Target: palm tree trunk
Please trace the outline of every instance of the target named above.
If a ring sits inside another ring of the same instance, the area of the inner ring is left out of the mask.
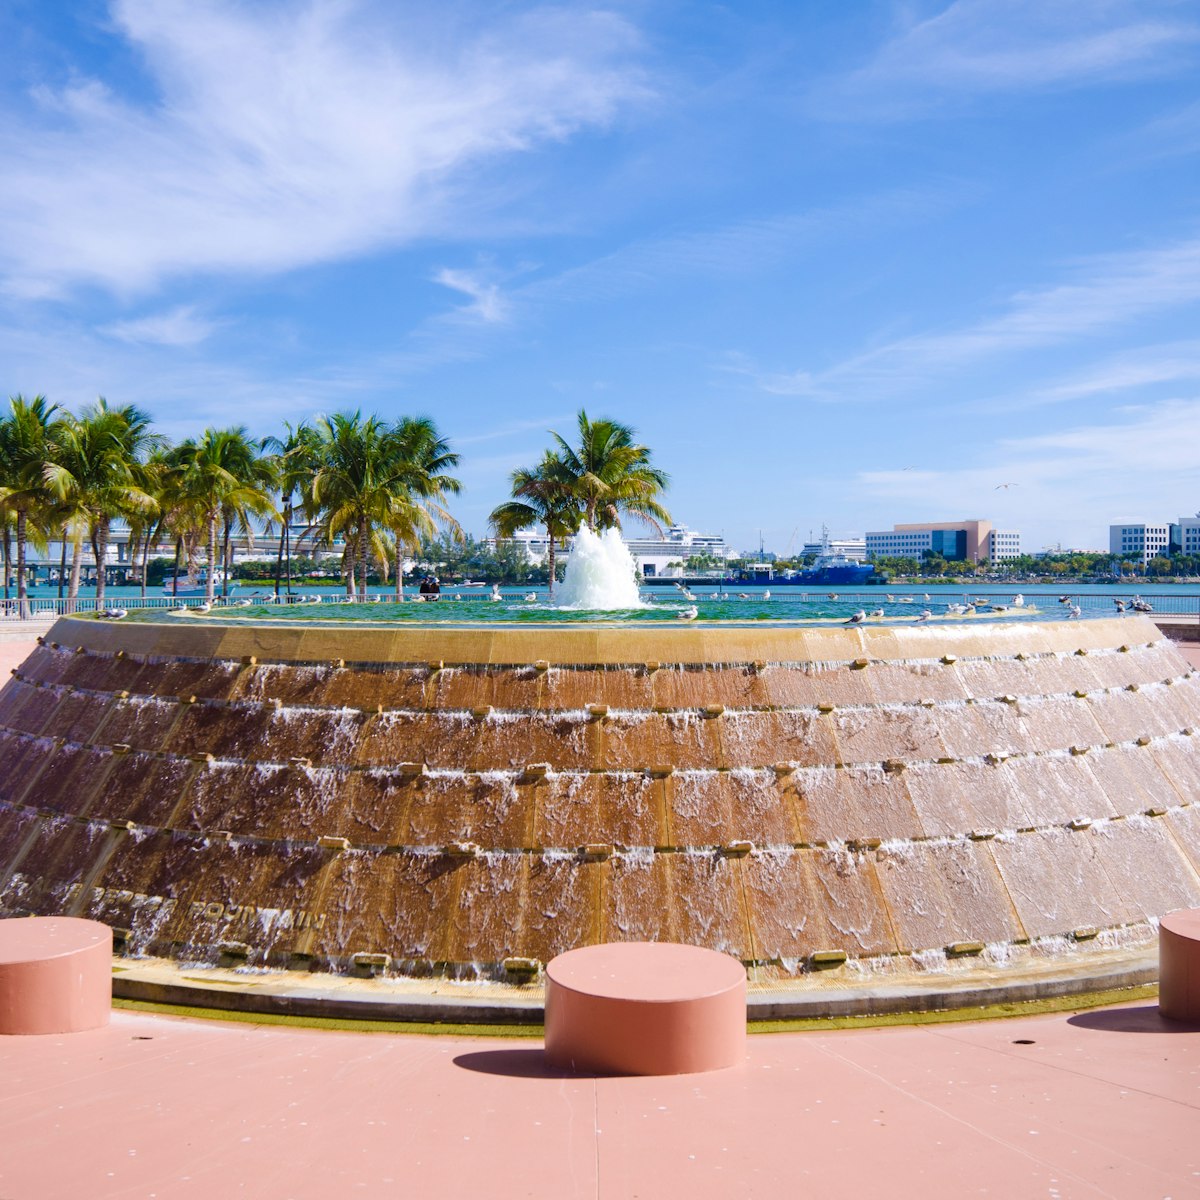
[[[147,598],[148,578],[148,561],[152,535],[162,533],[158,527],[153,530],[147,529],[146,536],[142,546],[142,560],[140,584],[140,595],[143,600]]]
[[[396,551],[395,566],[395,601],[399,603],[403,602],[404,595],[403,584],[403,570],[404,550],[402,540],[398,532],[395,535],[395,547]]]
[[[369,528],[366,520],[360,520],[359,536],[360,548],[359,558],[360,570],[360,596],[365,599],[367,592],[368,560],[368,552]]]
[[[548,556],[549,578],[549,597],[552,602],[554,595],[556,567],[556,543],[554,534],[548,530]]]
[[[291,516],[291,505],[289,500],[284,506],[282,527],[281,527],[275,574],[275,595],[279,596],[281,578],[283,571],[283,562]]]
[[[215,575],[217,567],[218,525],[218,513],[214,510],[209,514],[208,525],[207,568],[206,589],[206,602],[211,605],[215,598]]]
[[[17,587],[18,609],[19,614],[22,618],[26,616],[27,587],[25,573],[27,529],[27,512],[23,509],[18,509],[16,527],[17,555]]]
[[[97,569],[96,610],[100,611],[104,606],[106,578],[105,566],[106,562],[109,537],[109,520],[108,516],[102,516],[99,520],[96,531],[94,545]]]
[[[61,531],[60,554],[60,568],[58,580],[58,598],[61,602],[64,596],[64,589],[66,582],[66,554],[68,531],[68,527],[65,523]]]
[[[5,513],[3,527],[3,579],[4,599],[8,600],[11,584],[11,559],[12,555],[11,530]]]
[[[228,597],[230,566],[230,546],[232,521],[227,518],[224,523],[223,538],[222,567],[223,571],[222,588],[223,599]]]
[[[172,593],[174,598],[178,599],[178,593],[179,573],[181,564],[182,552],[182,538],[177,538],[175,544],[174,571],[172,582]]]
[[[77,600],[80,588],[82,569],[82,534],[80,526],[76,523],[71,529],[72,551],[71,570],[68,591],[68,598],[73,602]],[[72,603],[69,607],[71,611],[75,610],[76,605]]]

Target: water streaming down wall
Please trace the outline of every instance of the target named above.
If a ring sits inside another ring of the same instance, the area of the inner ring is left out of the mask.
[[[113,924],[130,953],[346,971],[361,954],[397,974],[502,974],[505,959],[548,959],[570,947],[604,940],[673,939],[719,948],[777,974],[825,980],[830,962],[917,973],[985,949],[990,962],[1004,962],[1014,947],[1081,948],[1107,936],[1149,937],[1161,913],[1200,899],[1200,681],[1152,625],[1141,618],[981,629],[791,630],[724,627],[458,630],[173,628],[64,619],[0,693],[0,913],[73,912]]]

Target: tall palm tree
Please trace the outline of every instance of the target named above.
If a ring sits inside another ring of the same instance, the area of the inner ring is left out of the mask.
[[[578,413],[578,445],[573,446],[553,430],[551,435],[557,440],[560,476],[582,509],[584,522],[591,531],[620,526],[620,514],[624,512],[643,520],[658,529],[672,520],[658,499],[668,486],[669,478],[663,471],[651,466],[651,449],[634,441],[634,429],[610,419],[589,420],[584,410]]]
[[[400,559],[403,545],[412,543],[422,532],[433,533],[438,519],[450,520],[441,503],[446,495],[460,490],[460,483],[446,473],[459,461],[428,418],[404,418],[391,427],[377,416],[363,417],[360,411],[319,418],[315,426],[320,444],[320,463],[312,482],[312,496],[321,513],[322,534],[328,545],[342,537],[345,547],[343,562],[348,596],[354,594],[357,570],[359,595],[366,596],[368,567],[372,555],[385,564],[393,549]]]
[[[263,440],[263,449],[272,452],[276,488],[282,502],[282,521],[275,575],[275,595],[279,595],[286,555],[287,593],[291,595],[292,585],[291,556],[291,528],[296,511],[302,512],[310,525],[315,520],[316,510],[312,497],[312,482],[320,462],[321,442],[317,430],[303,422],[294,427],[286,421],[284,438],[268,437]]]
[[[398,481],[402,489],[390,528],[395,548],[395,593],[397,601],[403,599],[403,559],[405,550],[418,551],[422,538],[434,533],[438,525],[445,527],[455,537],[461,540],[461,529],[444,505],[448,496],[460,494],[461,482],[447,473],[459,463],[459,455],[451,451],[448,442],[441,436],[432,420],[425,417],[402,417],[394,424],[391,431],[392,449]]]
[[[68,416],[61,422],[52,460],[44,470],[45,481],[52,495],[71,521],[86,529],[91,542],[96,569],[96,605],[103,608],[106,585],[105,567],[112,521],[118,517],[150,513],[156,505],[146,486],[148,481],[144,469],[147,456],[162,440],[150,427],[150,416],[132,404],[111,408],[103,397],[76,416]],[[74,600],[78,593],[78,574],[73,570],[69,596]]]
[[[547,451],[537,467],[530,469],[522,468],[513,472],[510,478],[513,499],[495,508],[488,518],[496,537],[510,537],[519,530],[539,526],[545,528],[548,543],[549,592],[552,599],[555,585],[557,544],[578,531],[581,520],[579,507],[565,478],[562,460],[551,451]]]
[[[197,439],[187,439],[174,448],[169,460],[177,468],[175,508],[181,540],[187,523],[200,524],[207,542],[206,600],[211,604],[215,596],[218,553],[218,533],[223,514],[227,520],[241,519],[241,514],[281,519],[251,464],[255,457],[246,429],[239,426],[221,430],[209,428]]]
[[[18,395],[11,398],[9,413],[0,419],[0,506],[14,518],[17,559],[17,593],[20,613],[25,614],[27,599],[26,561],[27,543],[32,540],[36,545],[44,545],[46,536],[38,520],[49,511],[53,502],[46,480],[46,472],[52,460],[59,424],[54,417],[58,409],[41,394],[31,399]]]

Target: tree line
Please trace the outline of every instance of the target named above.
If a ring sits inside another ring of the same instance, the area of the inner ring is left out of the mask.
[[[213,601],[222,565],[228,577],[233,537],[244,537],[251,546],[257,529],[279,534],[274,580],[276,593],[292,576],[292,528],[300,527],[312,553],[341,549],[340,571],[348,595],[366,596],[369,575],[394,580],[397,598],[403,597],[403,559],[439,554],[484,567],[489,556],[514,574],[517,565],[495,549],[490,556],[466,537],[446,505],[462,488],[453,472],[461,460],[429,417],[401,417],[391,422],[353,410],[285,426],[282,435],[254,439],[244,425],[210,429],[174,444],[153,429],[151,417],[135,405],[111,405],[102,398],[75,414],[40,397],[15,396],[0,417],[0,539],[5,597],[15,572],[18,600],[26,600],[29,547],[44,552],[51,540],[61,540],[64,572],[70,551],[68,597],[79,596],[86,544],[96,569],[97,606],[104,606],[106,561],[114,521],[128,525],[131,555],[145,590],[151,547],[173,541],[176,579],[185,570],[194,580],[203,564],[208,601]],[[623,512],[655,522],[671,520],[658,499],[668,483],[629,427],[607,419],[592,421],[581,410],[575,444],[552,432],[555,444],[535,467],[513,472],[511,501],[494,509],[489,522],[498,538],[539,525],[550,539],[549,580],[555,579],[554,546],[586,524],[593,531],[617,525]],[[453,545],[469,553],[450,554]]]

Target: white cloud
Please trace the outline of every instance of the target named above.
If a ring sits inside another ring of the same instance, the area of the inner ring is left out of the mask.
[[[193,306],[182,305],[164,312],[139,318],[111,323],[100,328],[99,332],[109,337],[132,344],[152,344],[170,347],[192,347],[204,341],[217,329],[216,323],[199,315]]]
[[[860,472],[856,483],[866,493],[887,499],[891,510],[901,501],[911,520],[972,516],[988,518],[1000,527],[1021,529],[1024,548],[1036,550],[1051,540],[1081,548],[1107,548],[1107,525],[1124,520],[1173,520],[1196,510],[1197,471],[1194,434],[1200,427],[1200,398],[1188,397],[1140,406],[1093,423],[1075,425],[1056,432],[997,441],[980,464],[949,470]],[[1016,485],[998,492],[1001,482]]]
[[[1174,343],[1141,347],[1112,356],[1054,382],[1027,392],[1018,397],[1005,398],[1008,408],[1024,408],[1064,402],[1187,380],[1200,380],[1200,341],[1187,341]]]
[[[139,105],[97,79],[56,91],[41,86],[39,114],[0,113],[0,152],[5,162],[5,186],[0,195],[0,275],[10,293],[54,296],[78,281],[121,291],[141,291],[174,274],[198,271],[269,272],[366,253],[431,233],[452,233],[464,202],[456,203],[455,187],[466,171],[609,121],[620,106],[645,94],[634,60],[640,49],[631,27],[618,16],[589,8],[539,9],[520,14],[469,5],[446,8],[313,0],[299,4],[114,0],[112,26],[140,55],[159,92],[154,104]]]
[[[759,388],[769,394],[802,396],[817,400],[875,397],[909,389],[991,357],[1082,340],[1165,310],[1196,303],[1200,298],[1200,238],[1148,250],[1099,256],[1078,264],[1070,281],[1013,295],[1003,312],[957,329],[896,339],[823,370],[764,371],[745,360],[735,361],[733,369],[752,377]]]
[[[486,281],[476,273],[458,269],[442,268],[436,272],[433,278],[434,282],[468,296],[472,301],[470,305],[458,310],[458,314],[467,314],[487,323],[502,323],[508,316],[509,308],[497,284]]]
[[[1079,4],[1073,0],[957,0],[928,18],[909,20],[867,65],[834,84],[821,105],[826,116],[860,116],[864,107],[876,116],[906,116],[946,98],[1079,86],[1142,77],[1187,63],[1189,50],[1200,38],[1200,28],[1181,5],[1125,0]],[[856,99],[860,104],[846,108],[847,99]]]

